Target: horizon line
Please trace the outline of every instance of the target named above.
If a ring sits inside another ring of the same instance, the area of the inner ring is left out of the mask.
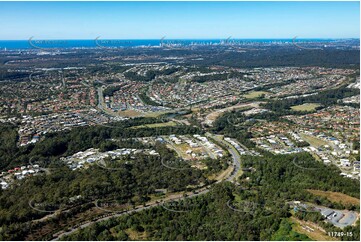
[[[165,41],[170,40],[267,40],[292,40],[296,38],[298,39],[296,40],[306,40],[304,39],[311,40],[335,40],[356,39],[360,39],[360,37],[299,37],[295,36],[288,38],[283,37],[277,38],[272,37],[272,38],[268,37],[254,38],[250,37],[246,38],[196,38],[163,38],[165,39],[159,38],[99,38],[99,36],[93,39],[72,38],[66,39],[60,39],[55,38],[53,39],[46,38],[32,39],[32,37],[31,37],[27,39],[0,39],[0,41],[26,41],[33,40],[31,41],[44,40],[98,40],[96,39],[103,40],[161,40],[161,39]]]

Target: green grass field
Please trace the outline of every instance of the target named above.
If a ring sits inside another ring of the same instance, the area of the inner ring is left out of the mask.
[[[269,94],[269,92],[261,91],[254,91],[250,92],[246,94],[245,94],[242,96],[248,99],[252,99],[260,97],[262,95]]]
[[[319,108],[320,104],[314,103],[305,103],[305,104],[294,106],[291,107],[292,110],[297,111],[315,111],[318,106]]]

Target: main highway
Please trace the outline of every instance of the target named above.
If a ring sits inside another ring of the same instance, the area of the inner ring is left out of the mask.
[[[236,177],[237,174],[241,167],[241,160],[240,156],[238,152],[231,144],[220,138],[215,135],[213,135],[209,133],[207,133],[206,136],[213,138],[213,139],[219,143],[220,143],[227,147],[227,148],[229,152],[232,156],[233,160],[234,169],[227,179],[225,180],[228,181],[233,181]],[[218,182],[220,182],[219,180]]]

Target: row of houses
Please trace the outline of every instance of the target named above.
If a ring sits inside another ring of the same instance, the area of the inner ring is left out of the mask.
[[[141,153],[154,156],[155,155],[160,155],[155,150],[145,149],[138,149],[122,148],[110,151],[100,152],[99,149],[91,148],[90,149],[76,153],[71,156],[65,157],[59,159],[71,169],[74,170],[86,168],[90,165],[98,162],[102,162],[104,159],[109,158],[112,160],[124,156],[136,155]]]
[[[18,167],[1,172],[0,177],[1,189],[5,189],[9,188],[12,183],[16,180],[21,180],[26,178],[37,174],[43,172],[42,168],[37,164],[33,164],[35,165],[30,165]]]

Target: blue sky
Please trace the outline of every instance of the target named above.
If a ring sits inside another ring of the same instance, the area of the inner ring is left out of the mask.
[[[0,2],[0,40],[11,40],[28,39],[32,36],[37,39],[93,39],[99,35],[103,39],[160,39],[163,35],[168,39],[181,38],[185,39],[226,38],[230,36],[234,38],[292,38],[296,36],[300,38],[359,38],[360,21],[359,2]]]

